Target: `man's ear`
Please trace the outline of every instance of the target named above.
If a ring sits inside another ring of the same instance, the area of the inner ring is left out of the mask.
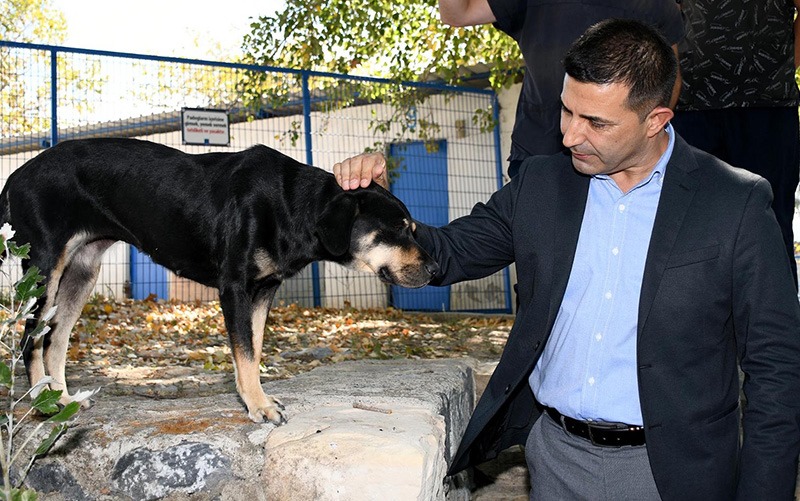
[[[357,209],[357,202],[355,197],[347,193],[339,193],[325,207],[317,220],[316,231],[324,248],[334,256],[340,256],[346,253],[350,246],[351,233]]]
[[[674,116],[673,110],[667,107],[660,106],[653,109],[646,118],[648,129],[648,136],[652,137],[661,132],[667,125]]]

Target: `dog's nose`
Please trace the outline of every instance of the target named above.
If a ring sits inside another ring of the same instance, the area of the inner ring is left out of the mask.
[[[436,276],[440,269],[439,265],[435,262],[434,261],[430,261],[425,264],[425,269],[429,274],[431,277]]]

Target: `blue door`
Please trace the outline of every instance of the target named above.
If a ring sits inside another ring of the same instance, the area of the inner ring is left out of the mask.
[[[449,222],[449,207],[447,161],[447,143],[443,140],[432,145],[421,142],[397,143],[390,146],[389,156],[399,164],[396,176],[391,185],[391,191],[405,203],[414,219],[432,226],[443,226]],[[450,287],[427,286],[420,289],[409,289],[396,286],[391,287],[391,302],[394,307],[405,310],[430,311],[450,311]]]
[[[139,251],[135,247],[131,246],[130,260],[131,288],[131,295],[133,299],[139,300],[148,298],[151,294],[156,296],[159,299],[168,299],[169,292],[166,269],[152,261],[148,255]]]

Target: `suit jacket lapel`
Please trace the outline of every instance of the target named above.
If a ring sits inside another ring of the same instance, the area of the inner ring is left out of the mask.
[[[667,165],[661,194],[649,246],[642,283],[638,315],[638,337],[641,335],[654,300],[669,257],[671,253],[685,216],[700,184],[692,173],[698,166],[689,146],[677,133],[672,155]]]
[[[551,331],[562,302],[573,264],[587,200],[590,178],[579,174],[572,169],[571,164],[566,170],[566,181],[558,192],[556,212],[557,216],[555,224],[553,251],[553,279],[551,283],[550,305],[549,310],[547,332]]]

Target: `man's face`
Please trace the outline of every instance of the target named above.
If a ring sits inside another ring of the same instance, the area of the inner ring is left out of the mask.
[[[629,90],[627,86],[615,83],[602,85],[580,82],[566,75],[562,92],[561,131],[563,135],[563,144],[570,150],[574,167],[577,171],[589,175],[623,173],[628,174],[649,173],[661,153],[653,151],[653,143],[647,139],[652,136],[647,117],[643,122],[638,114],[626,105]]]

